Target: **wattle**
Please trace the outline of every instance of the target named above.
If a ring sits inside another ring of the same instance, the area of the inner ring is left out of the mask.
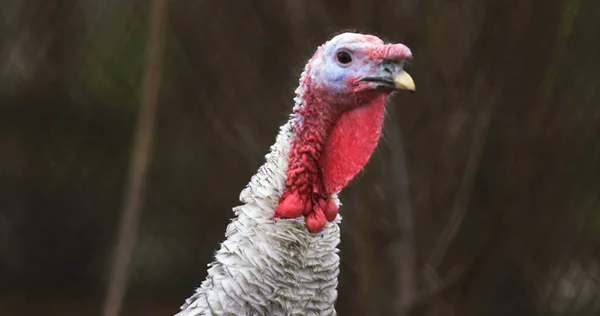
[[[347,185],[366,164],[377,146],[381,133],[385,109],[385,100],[386,96],[383,95],[376,98],[369,104],[344,113],[342,115],[333,127],[321,159],[321,164],[322,178],[328,195],[338,192]]]
[[[349,183],[366,164],[376,147],[380,137],[384,115],[386,94],[375,96],[367,104],[339,114],[334,112],[320,111],[316,109],[327,109],[327,105],[315,106],[315,102],[320,100],[309,95],[305,99],[312,101],[309,106],[298,111],[303,117],[302,125],[297,130],[296,138],[292,141],[289,155],[290,159],[287,171],[288,176],[283,195],[274,211],[274,218],[296,218],[304,215],[308,231],[319,232],[326,226],[327,222],[335,219],[338,212],[338,205],[331,199],[331,195],[338,192]]]

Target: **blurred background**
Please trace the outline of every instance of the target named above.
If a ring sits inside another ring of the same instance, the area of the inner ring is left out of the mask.
[[[415,57],[409,70],[419,88],[416,94],[401,93],[392,99],[383,141],[366,169],[343,193],[342,262],[337,308],[339,315],[409,315],[397,310],[398,300],[409,300],[411,315],[579,315],[600,315],[600,6],[599,0],[251,0],[170,0],[162,10],[164,40],[150,45],[151,0],[1,0],[0,5],[0,315],[100,315],[107,287],[123,208],[138,112],[143,100],[149,49],[162,51],[160,71],[153,74],[158,85],[154,137],[141,205],[142,209],[122,315],[172,315],[200,283],[224,233],[239,194],[259,166],[291,109],[299,74],[316,47],[337,33],[348,30],[374,34],[392,42],[402,42],[411,48]]]

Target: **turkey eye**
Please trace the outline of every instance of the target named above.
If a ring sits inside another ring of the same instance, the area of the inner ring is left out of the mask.
[[[344,64],[349,64],[351,61],[352,63],[352,58],[349,52],[345,51],[339,51],[337,54],[337,59],[339,63]]]

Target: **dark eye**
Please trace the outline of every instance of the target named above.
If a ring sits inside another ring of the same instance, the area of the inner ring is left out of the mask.
[[[352,63],[352,57],[349,52],[345,51],[339,51],[336,56],[339,63],[345,65],[350,63],[351,61]]]

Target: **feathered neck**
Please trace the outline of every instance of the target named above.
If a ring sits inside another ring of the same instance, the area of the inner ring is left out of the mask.
[[[187,300],[178,316],[221,315],[289,315],[304,314],[335,315],[334,305],[337,295],[337,277],[339,273],[339,259],[337,247],[340,241],[339,215],[322,230],[317,233],[310,233],[301,218],[281,220],[273,218],[274,210],[283,195],[287,175],[290,147],[295,136],[297,117],[294,112],[288,122],[281,127],[275,142],[266,156],[266,161],[252,178],[240,195],[241,205],[234,208],[235,217],[227,227],[225,239],[215,256],[215,261],[209,265],[208,275],[194,295]],[[333,193],[332,200],[338,204],[337,196]]]

